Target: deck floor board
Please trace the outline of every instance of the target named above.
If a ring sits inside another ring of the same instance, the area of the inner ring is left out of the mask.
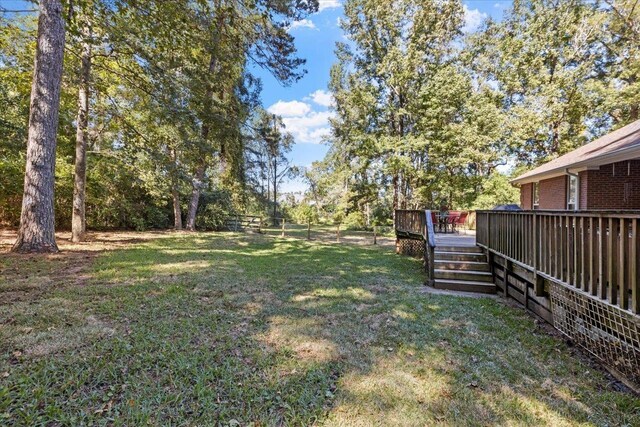
[[[476,246],[476,236],[473,234],[454,234],[456,233],[448,234],[436,233],[435,237],[436,243],[436,248],[439,246],[454,246],[463,247]]]

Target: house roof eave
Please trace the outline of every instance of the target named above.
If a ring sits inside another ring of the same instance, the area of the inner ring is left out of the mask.
[[[510,181],[514,185],[520,185],[529,183],[538,182],[542,180],[549,179],[564,175],[569,171],[577,172],[593,168],[596,169],[603,165],[640,158],[640,144],[635,146],[627,147],[589,159],[585,161],[575,163],[568,166],[563,166],[536,174],[529,175],[525,173],[519,177]]]

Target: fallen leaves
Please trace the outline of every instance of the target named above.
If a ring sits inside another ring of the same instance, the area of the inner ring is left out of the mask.
[[[94,414],[101,414],[107,412],[109,412],[113,406],[113,400],[109,400],[103,407],[94,411]]]

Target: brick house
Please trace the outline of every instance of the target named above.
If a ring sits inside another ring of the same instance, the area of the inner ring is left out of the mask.
[[[541,209],[556,210],[640,210],[640,119],[626,126],[536,168],[514,179],[511,183],[520,187],[520,204],[523,210]]]

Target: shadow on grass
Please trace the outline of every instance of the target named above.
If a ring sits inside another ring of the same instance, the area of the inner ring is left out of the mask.
[[[418,293],[423,279],[420,262],[378,248],[332,245],[262,236],[200,234],[158,239],[133,248],[104,253],[95,263],[91,286],[65,288],[47,297],[56,301],[32,301],[32,312],[49,320],[39,323],[30,316],[14,316],[9,330],[0,337],[13,344],[1,347],[4,354],[0,367],[10,374],[0,380],[0,413],[9,423],[238,424],[253,422],[271,425],[313,423],[407,425],[452,424],[458,425],[517,424],[632,424],[640,418],[640,402],[634,397],[608,389],[604,377],[572,357],[565,345],[540,331],[527,315],[488,299],[467,299]],[[50,354],[34,354],[23,328],[47,338],[47,325],[77,334],[92,315],[107,329],[55,348]],[[23,308],[0,306],[2,319]]]

